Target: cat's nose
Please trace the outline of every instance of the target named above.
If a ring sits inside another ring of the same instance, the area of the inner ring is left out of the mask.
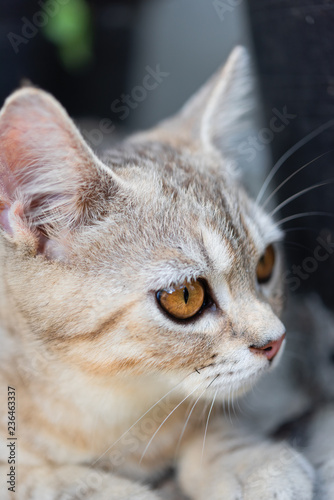
[[[283,342],[285,338],[286,334],[284,333],[278,340],[269,342],[269,343],[263,346],[259,347],[258,347],[254,345],[250,347],[250,349],[253,353],[261,355],[266,356],[269,361],[272,361],[279,351]]]

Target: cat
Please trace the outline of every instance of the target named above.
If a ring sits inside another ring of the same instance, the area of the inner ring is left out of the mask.
[[[277,500],[312,499],[314,486],[314,470],[306,459],[283,442],[274,442],[232,425],[221,413],[218,403],[243,393],[279,363],[285,343],[285,330],[280,318],[283,294],[281,279],[283,261],[280,245],[282,233],[272,219],[247,195],[232,157],[240,135],[246,131],[253,108],[253,84],[247,52],[239,47],[233,51],[225,65],[177,114],[149,131],[138,133],[98,158],[87,145],[66,112],[49,94],[35,88],[18,89],[5,103],[0,116],[1,166],[0,174],[1,280],[1,408],[6,411],[2,420],[1,473],[1,498],[27,500],[113,499],[159,500],[162,496],[159,485],[173,468],[180,492],[192,500]]]

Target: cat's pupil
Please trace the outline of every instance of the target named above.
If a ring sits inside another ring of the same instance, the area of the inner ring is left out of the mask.
[[[187,304],[189,299],[189,292],[187,288],[188,287],[185,287],[183,292],[185,304]]]

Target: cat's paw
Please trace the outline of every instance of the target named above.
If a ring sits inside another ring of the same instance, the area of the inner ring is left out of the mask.
[[[314,470],[304,457],[287,446],[283,445],[277,445],[271,449],[271,447],[263,453],[259,453],[258,459],[254,458],[254,464],[258,463],[251,472],[243,478],[243,500],[312,500],[314,493]]]
[[[33,466],[31,467],[23,465],[22,472],[23,480],[17,486],[16,494],[19,500],[114,500],[162,500],[158,493],[150,490],[148,486],[112,474],[87,467],[82,466],[70,465],[57,467],[43,466]],[[6,496],[1,495],[1,500],[11,500],[15,497],[9,494]],[[4,467],[0,467],[0,474],[4,473]]]
[[[135,483],[119,477],[113,477],[111,481],[89,492],[87,496],[87,500],[162,500],[162,496],[151,490],[147,486],[137,483]]]
[[[264,442],[260,444],[248,444],[242,441],[233,440],[234,446],[224,446],[221,440],[210,436],[206,456],[199,470],[198,463],[200,455],[196,441],[189,447],[180,471],[180,481],[185,491],[192,500],[255,500],[312,500],[314,492],[314,470],[305,458],[287,445]]]

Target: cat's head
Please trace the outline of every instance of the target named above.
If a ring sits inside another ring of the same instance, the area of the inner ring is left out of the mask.
[[[0,219],[5,290],[13,310],[7,310],[8,317],[19,315],[29,337],[38,338],[63,360],[97,376],[160,374],[168,380],[183,380],[184,388],[219,388],[223,396],[248,386],[269,368],[271,347],[263,350],[270,342],[281,342],[284,328],[278,317],[281,305],[281,257],[277,243],[282,235],[273,222],[246,194],[234,169],[233,156],[240,132],[247,123],[253,104],[251,94],[252,86],[247,54],[241,49],[236,49],[225,66],[187,104],[178,115],[147,132],[136,135],[98,159],[86,144],[67,114],[51,96],[39,90],[28,88],[17,91],[6,102],[0,116],[1,165],[0,170]]]

